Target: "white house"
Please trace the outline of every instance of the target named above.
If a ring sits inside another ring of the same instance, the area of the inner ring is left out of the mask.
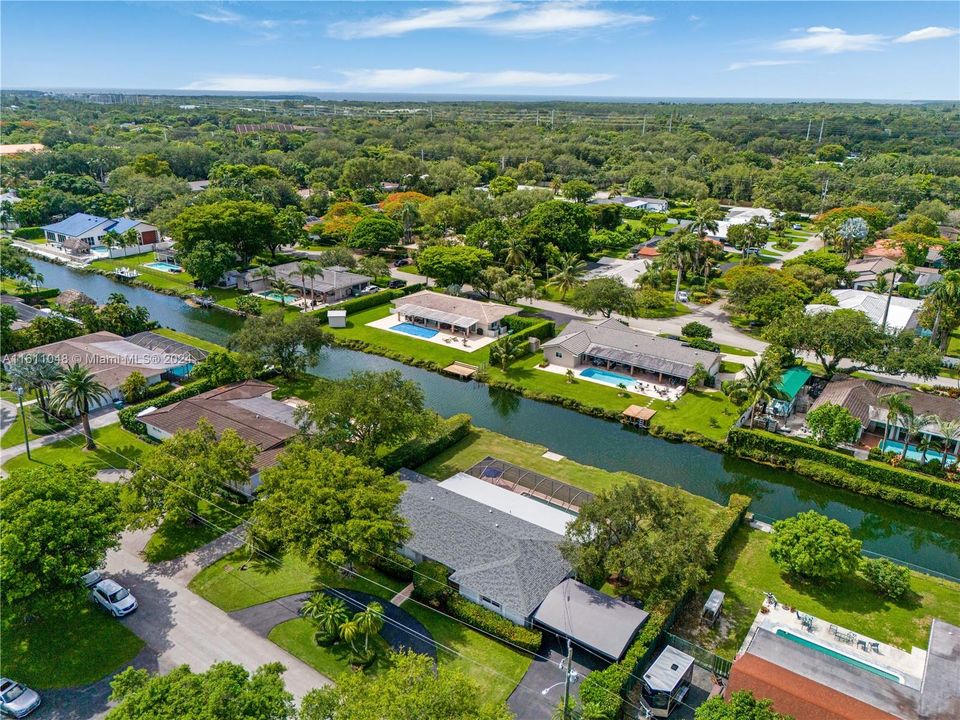
[[[91,248],[105,246],[109,241],[108,233],[122,234],[131,229],[136,230],[139,246],[153,245],[161,241],[162,237],[158,228],[138,219],[120,218],[108,218],[82,213],[75,214],[59,222],[41,227],[48,243],[78,254],[89,253]]]
[[[855,289],[835,289],[830,292],[838,300],[838,305],[812,304],[804,308],[807,314],[835,311],[839,309],[853,309],[864,313],[877,325],[882,325],[886,311],[886,330],[896,332],[917,327],[919,313],[923,304],[922,300],[892,296]],[[889,300],[889,310],[885,309]]]

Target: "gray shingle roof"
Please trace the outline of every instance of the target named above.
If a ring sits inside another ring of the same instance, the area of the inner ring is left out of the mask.
[[[719,353],[695,349],[675,340],[654,336],[631,329],[615,319],[610,319],[597,323],[576,320],[569,323],[561,335],[543,344],[543,348],[562,347],[577,355],[585,353],[638,367],[652,372],[663,372],[674,377],[687,378],[693,374],[695,366],[699,361],[708,371],[720,357]]]
[[[527,617],[536,609],[552,589],[570,574],[571,569],[556,547],[562,536],[441,487],[435,480],[403,468],[399,475],[408,487],[401,499],[400,512],[406,519],[413,534],[406,547],[453,570],[451,580],[499,603],[506,609]]]

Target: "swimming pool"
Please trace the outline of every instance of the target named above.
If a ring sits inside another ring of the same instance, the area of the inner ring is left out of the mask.
[[[881,449],[885,452],[890,452],[901,453],[904,447],[903,443],[890,440],[886,440],[881,443]],[[906,458],[917,462],[922,462],[924,455],[915,445],[909,446],[906,454]],[[928,462],[934,460],[943,462],[942,456],[940,452],[931,449],[926,452],[925,458]],[[951,465],[957,463],[957,458],[949,453],[946,457],[946,464]]]
[[[110,253],[110,250],[107,246],[99,245],[97,246],[92,246],[90,249],[91,254],[103,257],[108,257]]]
[[[636,379],[629,376],[594,367],[583,370],[580,374],[583,377],[614,386],[618,386],[621,383],[629,386],[635,383]]]
[[[271,290],[271,291],[260,292],[255,294],[264,298],[277,302],[281,302],[282,297],[283,301],[288,304],[295,302],[298,297],[291,295],[282,295],[279,292]]]
[[[422,338],[431,338],[437,335],[439,331],[434,329],[424,327],[411,323],[405,322],[393,326],[389,329],[399,332]]]
[[[152,262],[150,263],[145,263],[144,266],[145,267],[165,272],[176,273],[182,272],[183,268],[180,266],[175,264],[164,262]]]
[[[882,678],[902,684],[902,677],[893,673],[821,644],[809,638],[798,635],[784,628],[779,628],[775,631],[777,636],[783,637],[793,642],[839,660],[847,664],[874,674]]]

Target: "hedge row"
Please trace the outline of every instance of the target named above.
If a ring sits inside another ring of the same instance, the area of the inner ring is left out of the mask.
[[[348,317],[353,313],[379,306],[423,289],[423,284],[414,284],[400,289],[386,290],[342,302],[322,309],[311,314],[315,316],[323,323],[327,322],[329,310],[347,310]]]
[[[538,652],[542,642],[542,632],[516,624],[496,613],[468,600],[457,594],[452,594],[445,602],[446,611],[452,616],[488,634],[522,648],[530,652]]]
[[[16,294],[25,304],[32,304],[57,297],[60,293],[60,289],[56,288],[43,288],[43,289],[36,291],[17,292]]]
[[[863,461],[835,451],[763,431],[743,429],[732,429],[728,435],[728,444],[733,451],[750,453],[753,458],[788,466],[786,459],[794,461],[805,460],[832,467],[876,484],[888,486],[939,500],[946,500],[960,505],[960,485],[935,478],[872,461]]]
[[[29,240],[40,239],[45,237],[43,227],[22,227],[14,230],[12,234],[14,238]]]
[[[531,337],[535,337],[542,341],[553,338],[556,334],[556,325],[553,320],[545,319],[541,319],[536,322],[522,326],[515,327],[511,324],[508,325],[511,329],[511,336],[515,338],[524,339]],[[512,318],[505,318],[506,321]]]
[[[471,418],[469,414],[461,413],[441,421],[441,427],[433,437],[425,440],[416,439],[406,443],[382,456],[378,461],[379,466],[387,473],[392,473],[403,467],[415,468],[423,464],[433,457],[460,441],[468,434],[471,428]]]
[[[377,555],[370,560],[369,565],[389,576],[404,582],[410,582],[414,576],[415,562],[396,551],[392,550],[383,554]]]
[[[218,385],[210,379],[201,379],[182,386],[178,389],[165,395],[125,407],[119,411],[118,416],[121,426],[128,431],[141,435],[146,433],[146,426],[135,416],[150,407],[163,407],[213,389]]]

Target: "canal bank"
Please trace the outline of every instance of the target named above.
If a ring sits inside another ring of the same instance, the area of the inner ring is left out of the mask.
[[[477,426],[547,447],[578,462],[613,471],[624,470],[724,503],[733,492],[752,496],[754,513],[780,519],[812,509],[845,522],[864,543],[864,549],[960,578],[960,523],[819,484],[794,474],[717,453],[692,444],[676,443],[627,430],[615,423],[474,382],[462,382],[386,358],[339,348],[330,348],[311,372],[328,378],[342,377],[354,370],[397,370],[423,387],[428,405],[444,415],[468,412]],[[125,285],[96,274],[84,273],[43,261],[32,260],[48,286],[80,289],[102,304],[113,291],[125,294],[132,304],[144,305],[160,324],[221,345],[243,323],[239,318],[214,310],[189,307],[181,298]]]

